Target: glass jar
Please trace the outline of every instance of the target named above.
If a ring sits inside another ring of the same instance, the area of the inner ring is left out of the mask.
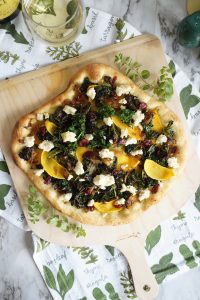
[[[51,0],[47,1],[41,0],[22,0],[22,9],[24,18],[27,25],[32,33],[36,38],[36,36],[50,44],[55,46],[59,46],[64,44],[71,43],[82,30],[84,26],[85,17],[84,16],[84,12],[81,0]]]

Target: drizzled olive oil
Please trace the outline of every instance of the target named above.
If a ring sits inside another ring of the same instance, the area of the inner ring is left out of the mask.
[[[79,0],[49,0],[48,2],[43,0],[32,0],[30,1],[25,1],[27,4],[23,8],[24,15],[27,23],[30,28],[44,40],[53,44],[61,45],[67,42],[74,40],[80,28],[82,22],[83,14],[83,10],[81,4]]]

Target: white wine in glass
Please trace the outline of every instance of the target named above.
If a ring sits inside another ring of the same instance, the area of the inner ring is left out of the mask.
[[[56,46],[61,45],[72,42],[75,38],[81,31],[84,25],[83,10],[82,4],[80,0],[23,0],[23,15],[27,24],[31,31],[37,34],[40,38],[49,43]]]

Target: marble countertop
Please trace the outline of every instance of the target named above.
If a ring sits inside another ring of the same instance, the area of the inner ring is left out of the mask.
[[[107,12],[122,18],[122,17],[142,32],[148,32],[155,34],[161,38],[165,52],[173,58],[185,72],[194,84],[200,89],[200,49],[191,50],[182,48],[177,42],[176,37],[176,30],[178,22],[187,15],[186,8],[186,0],[118,0],[84,0],[86,6],[90,6]],[[31,232],[25,232],[8,223],[8,222],[0,218],[0,300],[27,300],[52,299],[52,298],[32,258],[33,249],[31,236]],[[156,300],[196,300],[200,299],[200,291],[198,287],[200,278],[200,269],[196,268],[178,277],[174,280],[161,285],[159,294]]]

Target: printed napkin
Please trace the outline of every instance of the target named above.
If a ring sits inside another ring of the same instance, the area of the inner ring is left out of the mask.
[[[101,300],[133,299],[137,297],[135,293],[134,285],[127,261],[121,252],[109,245],[105,246],[70,247],[68,248],[52,244],[43,240],[32,234],[33,238],[34,252],[33,257],[54,299]],[[11,23],[4,25],[0,25],[0,80],[25,72],[30,71],[51,63],[72,57],[84,52],[114,43],[116,36],[115,22],[117,18],[106,13],[90,8],[86,8],[87,17],[83,32],[71,45],[56,48],[47,46],[42,43],[34,41],[25,25],[21,14]],[[200,264],[200,233],[198,229],[200,225],[200,186],[195,194],[180,211],[177,215],[162,223],[148,234],[145,248],[147,260],[159,284],[166,280],[170,280],[179,274],[196,267]],[[200,157],[200,94],[176,64],[176,72],[174,79],[175,86],[180,96],[180,100],[199,155]],[[29,230],[17,198],[8,169],[1,152],[0,153],[0,215],[12,223],[25,230]],[[127,33],[126,38],[141,34],[127,22],[124,29]]]

